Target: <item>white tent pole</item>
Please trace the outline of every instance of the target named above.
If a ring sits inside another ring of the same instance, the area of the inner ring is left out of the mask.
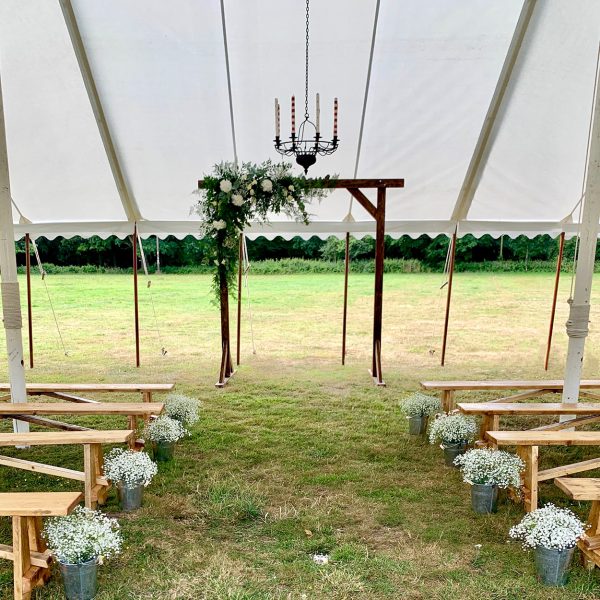
[[[596,90],[594,106],[594,117],[591,135],[585,192],[580,231],[579,249],[575,279],[575,286],[566,328],[569,339],[562,400],[565,404],[578,402],[585,343],[588,331],[591,289],[594,269],[597,240],[600,229],[599,223],[600,215],[600,84]]]
[[[1,85],[0,80],[0,273],[3,319],[5,328],[11,398],[11,402],[22,403],[27,401],[23,356],[22,325],[20,297],[18,284],[9,175],[4,115]],[[14,420],[14,432],[26,432],[30,430],[28,423]]]
[[[120,163],[113,139],[103,108],[84,46],[76,19],[70,0],[59,0],[65,22],[88,96],[104,147],[105,151],[124,210],[129,221],[139,221],[143,219],[141,213],[129,186]]]
[[[466,219],[470,208],[493,141],[493,133],[496,126],[501,108],[506,99],[509,84],[533,13],[536,5],[537,0],[524,0],[523,6],[492,98],[472,157],[453,211],[452,220],[456,222]]]

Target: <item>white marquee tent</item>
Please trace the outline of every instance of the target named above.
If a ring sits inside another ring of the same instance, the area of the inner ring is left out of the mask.
[[[13,237],[132,234],[135,222],[141,235],[197,234],[200,226],[189,215],[196,181],[217,162],[235,157],[253,162],[278,157],[273,148],[273,98],[301,97],[304,83],[304,2],[289,0],[4,0],[0,5],[0,265],[12,401],[26,401],[22,356],[21,321]],[[589,316],[589,301],[600,212],[600,91],[594,96],[600,29],[599,0],[365,0],[314,0],[312,4],[311,90],[320,92],[324,106],[339,96],[341,148],[331,157],[319,160],[310,174],[338,173],[341,177],[406,178],[406,189],[389,192],[386,226],[387,234],[489,233],[493,235],[581,234],[575,291],[567,330],[569,343],[563,400],[576,403]],[[374,232],[374,222],[342,192],[311,207],[312,221],[308,227],[281,219],[247,232],[251,235],[365,235]]]
[[[224,13],[218,0],[102,0],[4,0],[0,6],[0,61],[16,236],[130,235],[134,219],[141,235],[197,234],[199,227],[189,213],[197,180],[217,162],[234,158],[225,54],[228,50],[235,142],[240,160],[255,161],[280,158],[273,148],[273,98],[282,102],[282,135],[289,131],[289,97],[304,94],[304,2],[297,0],[223,0]],[[599,0],[441,0],[363,1],[313,0],[311,7],[311,92],[321,92],[324,129],[329,129],[333,96],[340,97],[340,148],[333,156],[320,159],[309,174],[337,173],[342,177],[405,177],[406,189],[389,193],[386,230],[390,236],[451,233],[459,220],[459,233],[526,235],[577,231],[568,219],[581,195],[600,27]],[[356,202],[351,207],[353,222],[347,221],[351,201],[346,193],[338,192],[313,208],[310,227],[279,219],[266,227],[254,227],[248,234],[343,236],[348,229],[358,236],[374,232],[374,222]],[[359,144],[365,89],[368,93],[362,139]]]

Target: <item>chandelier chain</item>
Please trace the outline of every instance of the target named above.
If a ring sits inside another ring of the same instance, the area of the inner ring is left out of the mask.
[[[306,38],[305,61],[305,119],[308,120],[309,118],[308,100],[309,88],[309,0],[306,0]]]

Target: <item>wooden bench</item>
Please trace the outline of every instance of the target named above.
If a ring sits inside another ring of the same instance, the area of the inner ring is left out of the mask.
[[[34,396],[39,395],[51,397],[71,402],[90,403],[97,402],[74,394],[87,393],[141,393],[143,402],[152,402],[153,393],[163,393],[170,392],[176,387],[174,383],[147,384],[119,383],[114,384],[66,383],[26,383],[27,394]],[[0,393],[10,393],[10,384],[6,383],[0,383]]]
[[[76,425],[39,417],[38,415],[71,415],[75,416],[98,415],[121,415],[128,417],[128,429],[137,430],[138,418],[148,421],[151,416],[160,415],[164,409],[164,403],[150,402],[138,403],[100,402],[80,404],[74,403],[40,403],[28,402],[26,403],[0,403],[0,418],[13,418],[44,426],[70,431],[85,431],[90,429],[79,425]]]
[[[525,470],[522,477],[522,487],[525,510],[529,512],[537,508],[538,498],[538,486],[540,482],[584,471],[600,468],[600,458],[591,459],[572,464],[539,471],[538,466],[539,446],[555,445],[566,446],[600,446],[600,432],[588,431],[532,431],[487,431],[487,438],[497,446],[501,445],[516,446],[518,454],[525,463]]]
[[[34,492],[32,493],[0,493],[0,516],[12,517],[12,546],[0,544],[0,558],[13,561],[14,581],[14,600],[30,600],[33,588],[45,583],[49,578],[51,557],[41,533],[43,516],[67,516],[82,499],[82,494],[77,492],[56,492],[42,493]]]
[[[482,421],[480,429],[480,441],[488,442],[487,431],[498,431],[500,427],[500,416],[537,416],[560,415],[576,415],[574,419],[560,423],[554,423],[530,430],[530,431],[557,430],[567,429],[600,421],[600,403],[577,403],[573,404],[559,403],[508,403],[483,402],[479,403],[458,403],[458,408],[463,414],[472,415],[478,415],[482,417]]]
[[[83,445],[84,455],[84,472],[7,456],[0,456],[0,465],[76,480],[84,483],[85,506],[91,508],[95,508],[97,504],[105,501],[110,484],[102,475],[103,459],[102,444],[114,444],[129,443],[136,433],[132,430],[114,430],[102,431],[91,430],[85,431],[6,433],[0,433],[0,446],[68,445]]]
[[[492,380],[488,381],[426,381],[420,382],[421,388],[431,391],[440,391],[442,395],[442,402],[445,413],[455,409],[454,394],[458,391],[500,391],[525,390],[516,394],[498,399],[492,402],[513,402],[541,396],[550,393],[562,393],[564,380]],[[600,394],[596,394],[587,390],[600,389],[600,380],[582,380],[580,386],[580,395],[589,398],[600,401]]]
[[[591,501],[592,503],[588,519],[589,528],[583,538],[577,543],[582,553],[586,567],[593,568],[600,565],[600,479],[596,478],[557,478],[554,482],[557,487],[567,494],[568,497],[576,501]]]

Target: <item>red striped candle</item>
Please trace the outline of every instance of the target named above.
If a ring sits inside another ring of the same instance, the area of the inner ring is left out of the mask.
[[[295,96],[292,96],[291,101],[291,117],[292,135],[295,135]]]
[[[337,138],[338,128],[338,100],[337,96],[334,100],[334,117],[333,136]]]

